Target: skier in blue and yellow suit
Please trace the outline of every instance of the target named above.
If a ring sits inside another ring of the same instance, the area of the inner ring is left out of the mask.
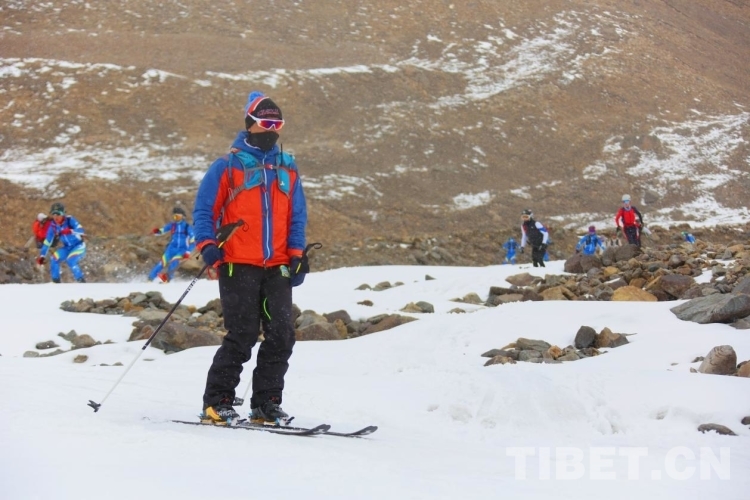
[[[36,260],[37,264],[42,266],[46,260],[49,252],[51,253],[50,266],[50,273],[53,282],[60,283],[60,264],[66,261],[76,281],[85,283],[84,274],[78,264],[80,260],[86,254],[86,245],[84,241],[85,234],[82,226],[74,217],[66,215],[64,206],[60,203],[53,203],[50,212],[53,221],[48,230],[40,252],[40,256]],[[50,252],[55,243],[59,243],[60,247]]]
[[[166,224],[161,228],[154,228],[151,233],[156,236],[171,233],[171,239],[160,260],[150,272],[148,279],[152,281],[158,277],[161,282],[167,282],[173,279],[174,272],[182,260],[189,258],[190,254],[195,249],[195,239],[192,226],[185,220],[186,212],[180,207],[174,207],[173,212],[173,221]]]

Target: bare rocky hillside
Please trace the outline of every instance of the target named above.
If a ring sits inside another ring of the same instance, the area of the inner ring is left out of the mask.
[[[491,263],[501,239],[518,233],[519,210],[529,207],[559,234],[559,247],[569,250],[578,230],[591,224],[610,226],[622,192],[632,193],[649,223],[709,226],[750,222],[746,199],[750,182],[750,7],[745,0],[551,0],[450,2],[437,0],[213,2],[198,0],[105,2],[7,0],[0,7],[0,198],[3,204],[2,246],[25,243],[33,216],[60,198],[93,236],[110,238],[142,234],[164,221],[175,202],[191,207],[197,184],[211,159],[224,153],[242,124],[242,109],[249,90],[267,91],[281,106],[287,122],[281,142],[298,160],[309,201],[309,238],[349,252],[347,264],[383,262],[374,240],[396,245],[439,239],[450,249],[452,241],[462,241],[476,253],[455,258],[460,263]]]

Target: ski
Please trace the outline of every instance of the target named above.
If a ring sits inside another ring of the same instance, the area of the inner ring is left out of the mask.
[[[359,430],[352,432],[345,433],[330,431],[325,432],[325,435],[328,435],[342,437],[361,437],[369,435],[377,431],[378,427],[376,426],[368,426]]]
[[[190,425],[203,426],[208,426],[216,428],[242,429],[249,430],[253,430],[278,434],[297,436],[312,436],[325,434],[329,430],[331,426],[327,424],[323,424],[310,428],[286,428],[279,426],[268,426],[260,424],[253,424],[246,421],[242,421],[236,425],[218,425],[210,423],[197,422],[193,421],[172,420],[172,422]]]
[[[368,426],[356,431],[350,432],[339,432],[328,430],[322,433],[326,435],[340,437],[361,437],[369,435],[377,431],[378,427],[376,426]],[[308,430],[307,428],[293,426],[286,424],[272,425],[274,424],[257,424],[244,420],[239,423],[240,426],[247,426],[262,427],[272,429],[287,430],[300,432]],[[294,417],[293,417],[287,422],[291,422]]]

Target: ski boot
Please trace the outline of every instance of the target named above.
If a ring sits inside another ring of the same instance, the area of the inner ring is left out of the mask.
[[[61,283],[61,282],[60,278],[52,278],[52,282],[57,284]]]
[[[201,423],[220,425],[235,425],[240,416],[233,408],[231,404],[223,402],[216,405],[207,407],[205,408],[199,417]]]
[[[157,276],[158,282],[161,283],[167,283],[169,282],[169,278],[167,274],[165,273],[158,273]]]
[[[280,398],[276,397],[273,397],[268,400],[259,406],[251,409],[250,418],[249,416],[251,422],[256,424],[271,425],[283,425],[289,421],[289,415],[280,408]]]

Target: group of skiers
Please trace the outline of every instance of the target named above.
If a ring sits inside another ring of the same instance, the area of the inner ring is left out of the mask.
[[[185,211],[178,207],[173,209],[173,220],[151,232],[156,236],[169,234],[171,238],[160,260],[150,272],[149,279],[168,281],[181,261],[189,257],[194,248],[200,251],[204,264],[218,275],[218,288],[226,333],[207,373],[200,422],[219,425],[232,425],[241,418],[233,406],[242,370],[258,340],[262,323],[265,338],[257,352],[257,362],[252,374],[251,423],[280,425],[290,418],[281,408],[284,381],[295,341],[292,289],[302,284],[309,270],[306,241],[307,212],[305,196],[295,160],[276,145],[285,122],[278,104],[260,92],[251,92],[244,108],[244,129],[238,133],[227,154],[216,159],[207,170],[197,192],[193,211],[194,229],[187,223]],[[60,264],[66,261],[77,281],[84,282],[85,278],[78,264],[86,251],[85,232],[76,219],[66,214],[62,203],[54,203],[51,209],[51,218],[41,213],[34,226],[40,252],[37,262],[42,266],[49,257],[52,281],[60,282]],[[506,260],[514,264],[516,249],[530,246],[533,265],[544,267],[550,238],[547,228],[527,209],[522,212],[520,245],[511,238],[506,244]],[[616,217],[616,224],[631,244],[640,244],[642,217],[626,195]],[[576,247],[585,253],[594,252],[603,245],[592,225]]]
[[[606,247],[619,245],[618,234],[623,234],[629,244],[641,246],[641,233],[651,234],[643,223],[643,217],[639,210],[632,204],[630,195],[626,194],[621,197],[622,204],[615,216],[616,232],[608,244],[597,234],[595,225],[589,226],[587,234],[580,238],[575,248],[575,252],[593,256],[597,251],[603,251]],[[527,243],[532,247],[532,263],[534,267],[545,267],[544,262],[549,260],[547,249],[550,243],[548,230],[541,222],[534,220],[532,210],[524,209],[521,214],[522,220],[521,230],[522,238],[520,245],[512,236],[501,247],[506,251],[502,264],[517,264],[516,253],[519,248],[522,254]],[[683,230],[681,234],[685,242],[693,244],[696,240],[694,236]]]
[[[77,282],[85,284],[86,280],[79,263],[86,253],[86,235],[82,226],[73,216],[67,215],[63,203],[55,202],[50,209],[50,215],[39,213],[32,226],[33,238],[40,253],[35,262],[41,269],[48,260],[50,264],[50,276],[53,283],[61,283],[61,264],[67,264]],[[185,210],[180,207],[173,207],[173,221],[167,223],[162,227],[151,230],[154,236],[169,234],[171,238],[160,260],[149,273],[148,281],[168,282],[172,280],[176,269],[183,260],[189,258],[195,247],[195,240],[192,226],[187,222]]]

